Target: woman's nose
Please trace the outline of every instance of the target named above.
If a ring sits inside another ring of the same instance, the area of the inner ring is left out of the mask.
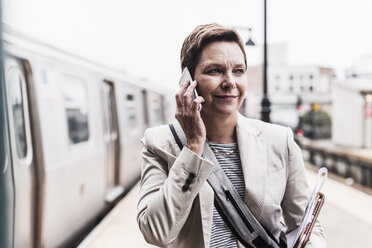
[[[236,84],[235,79],[232,74],[232,73],[228,72],[230,73],[226,73],[224,76],[223,82],[222,82],[221,86],[223,90],[228,90],[236,87]]]

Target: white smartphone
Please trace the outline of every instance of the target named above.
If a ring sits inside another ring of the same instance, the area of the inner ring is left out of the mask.
[[[179,83],[180,87],[182,85],[188,80],[190,81],[190,83],[193,81],[190,73],[187,67],[185,67],[181,76],[180,81],[179,79]],[[193,94],[192,100],[196,99],[198,96],[198,94],[195,87]],[[198,110],[200,112],[202,108],[202,106],[200,103]]]

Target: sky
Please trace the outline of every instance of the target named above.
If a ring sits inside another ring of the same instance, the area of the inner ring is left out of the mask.
[[[31,37],[72,53],[116,69],[123,70],[136,77],[144,78],[160,86],[176,90],[180,72],[180,50],[184,39],[197,25],[214,22],[227,26],[237,27],[244,39],[248,39],[247,27],[252,27],[252,38],[257,45],[247,55],[251,64],[262,62],[263,25],[263,0],[198,0],[181,1],[177,0],[138,0],[134,1],[116,0],[3,0],[3,23]],[[372,22],[372,0],[267,0],[268,44],[286,44],[288,52],[287,58],[290,65],[310,65],[327,66],[339,69],[347,69],[361,57],[372,53],[372,34],[369,27]]]

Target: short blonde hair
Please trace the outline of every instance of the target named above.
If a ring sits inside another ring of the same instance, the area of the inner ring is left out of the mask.
[[[195,68],[200,58],[202,51],[208,44],[221,41],[234,42],[239,46],[242,51],[244,58],[245,66],[247,66],[245,49],[244,48],[244,44],[239,34],[235,29],[222,26],[216,23],[212,23],[210,24],[200,25],[195,28],[186,38],[182,46],[181,53],[181,68],[189,67],[188,68],[193,78],[195,70]]]

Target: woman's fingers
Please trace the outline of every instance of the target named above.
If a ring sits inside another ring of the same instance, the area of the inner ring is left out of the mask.
[[[184,106],[183,108],[184,103],[183,100],[183,96],[188,88],[190,83],[188,79],[186,82],[185,82],[181,85],[179,90],[175,97],[176,99],[177,108],[177,112],[183,112]]]
[[[195,125],[194,121],[201,118],[198,112],[198,109],[200,105],[204,101],[203,97],[199,97],[195,99],[193,99],[193,95],[197,82],[195,81],[191,82],[191,84],[188,80],[186,83],[182,85],[179,91],[176,95],[177,111],[175,115],[175,118],[181,123],[186,123],[190,122],[192,127],[193,126]]]
[[[189,111],[190,111],[192,102],[193,100],[192,98],[194,90],[197,84],[196,81],[192,81],[194,82],[191,82],[183,96],[183,101],[184,105],[183,105],[185,113]]]
[[[201,154],[204,144],[206,137],[206,133],[205,126],[198,111],[199,106],[205,100],[200,96],[193,100],[193,95],[197,82],[195,81],[191,82],[187,82],[182,85],[179,91],[176,95],[177,109],[175,116],[176,120],[177,119],[186,135],[187,145],[192,148],[195,153]]]
[[[192,101],[191,111],[195,113],[196,112],[198,112],[199,106],[200,104],[204,102],[204,98],[200,96],[197,97],[197,98]]]

